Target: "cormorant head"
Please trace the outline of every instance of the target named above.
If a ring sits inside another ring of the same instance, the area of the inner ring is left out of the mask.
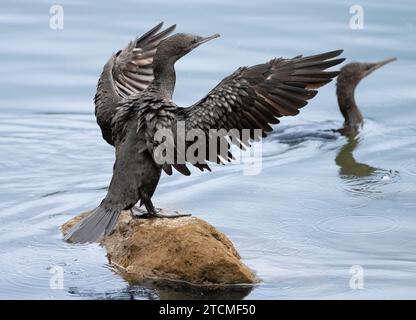
[[[391,58],[373,63],[365,63],[353,62],[346,65],[341,68],[341,72],[337,78],[336,90],[339,108],[345,120],[344,128],[348,130],[353,130],[349,133],[355,133],[357,128],[362,125],[363,117],[355,102],[354,95],[355,88],[360,81],[375,70],[393,61],[397,60],[397,58]]]
[[[361,80],[370,74],[374,71],[387,64],[398,59],[396,58],[390,58],[378,62],[372,63],[367,63],[353,62],[346,65],[341,68],[341,72],[338,78],[337,82],[343,82],[347,83],[351,86],[355,87]]]
[[[191,34],[178,33],[171,36],[162,41],[158,47],[156,55],[159,60],[173,62],[173,63],[200,45],[208,41],[219,37],[219,34],[215,34],[211,36],[205,37],[200,36]]]

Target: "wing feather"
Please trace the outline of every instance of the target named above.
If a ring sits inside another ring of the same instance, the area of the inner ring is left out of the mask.
[[[139,93],[146,89],[153,80],[153,69],[152,64],[157,48],[161,41],[175,29],[175,24],[161,32],[163,21],[132,42],[129,42],[127,46],[116,54],[113,54],[104,67],[98,83],[95,98],[95,110],[97,121],[100,126],[103,137],[109,144],[114,144],[111,128],[111,123],[116,111],[119,101],[131,95]]]
[[[343,52],[340,50],[307,57],[300,56],[290,59],[273,59],[266,63],[253,66],[240,68],[220,82],[209,94],[195,104],[187,108],[178,108],[173,102],[149,95],[144,94],[140,98],[140,105],[134,108],[127,106],[118,110],[113,129],[120,140],[124,121],[132,117],[131,112],[136,113],[138,117],[140,134],[146,141],[146,149],[155,157],[155,150],[163,142],[155,140],[155,133],[160,129],[171,129],[173,134],[173,140],[169,142],[171,149],[168,153],[174,152],[173,163],[160,163],[161,168],[169,175],[173,173],[173,169],[185,175],[191,174],[186,162],[190,163],[201,170],[211,170],[206,162],[215,162],[219,164],[226,164],[234,158],[230,150],[232,144],[236,145],[243,150],[251,145],[252,140],[257,141],[273,130],[272,124],[279,124],[279,117],[296,115],[318,92],[311,88],[318,88],[329,82],[338,75],[339,71],[327,71],[325,70],[340,63],[345,59],[335,58]],[[197,140],[185,142],[185,150],[181,149],[178,140],[186,138],[178,136],[178,128],[181,122],[185,124],[185,136],[193,129],[199,129],[205,136],[206,143],[198,148],[204,151],[203,159],[197,158],[198,162],[194,163],[183,154]],[[128,93],[135,88],[131,80],[134,76],[119,83],[121,90]],[[218,131],[225,128],[225,135],[216,135],[216,153],[210,154],[210,147],[214,135],[211,129]],[[249,129],[248,134],[242,134],[244,129]],[[151,38],[146,40],[149,46],[152,42]]]
[[[228,136],[232,142],[242,149],[250,145],[250,141],[241,135],[242,129],[250,129],[250,140],[257,140],[273,130],[272,124],[278,124],[281,116],[293,116],[299,113],[299,109],[303,108],[317,93],[316,89],[328,83],[339,74],[339,71],[327,71],[325,70],[343,62],[344,58],[337,58],[343,50],[337,50],[307,57],[297,56],[291,59],[273,59],[267,63],[257,65],[250,67],[242,67],[220,82],[208,95],[192,106],[179,109],[177,113],[177,121],[185,121],[187,131],[194,129],[201,129],[209,136],[210,129],[224,129],[228,131],[235,128]],[[224,153],[219,153],[210,159],[207,154],[207,161],[214,159],[222,163],[222,159],[228,161],[234,158],[229,149],[231,144],[228,144],[228,148]],[[254,129],[260,129],[261,134],[255,133]]]

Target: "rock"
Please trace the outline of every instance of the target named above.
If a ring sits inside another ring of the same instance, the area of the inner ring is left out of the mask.
[[[247,284],[251,284],[257,281],[253,272],[241,262],[240,257],[232,243],[225,235],[206,222],[196,217],[183,217],[172,219],[133,219],[128,211],[123,211],[120,217],[115,230],[110,236],[102,237],[98,240],[107,249],[107,256],[111,264],[115,266],[124,278],[131,283],[142,283],[148,280],[156,281],[163,280],[185,282],[202,285]],[[75,224],[89,213],[85,212],[65,223],[62,228],[64,234]]]

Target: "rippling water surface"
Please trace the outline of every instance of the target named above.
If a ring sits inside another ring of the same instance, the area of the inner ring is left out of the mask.
[[[106,261],[104,249],[95,244],[74,246],[63,243],[59,226],[78,213],[96,207],[104,196],[112,173],[113,149],[102,140],[93,113],[93,97],[99,73],[110,54],[161,20],[178,24],[178,31],[206,35],[219,32],[223,37],[193,51],[177,64],[178,81],[174,99],[183,107],[196,101],[223,78],[239,66],[259,63],[276,56],[292,56],[342,48],[348,60],[373,61],[395,56],[400,60],[377,71],[362,82],[356,93],[356,98],[366,118],[365,127],[356,139],[340,137],[307,138],[308,132],[341,126],[342,122],[336,103],[334,83],[324,87],[298,117],[283,120],[278,132],[264,141],[262,170],[259,175],[245,176],[240,165],[214,168],[213,173],[196,173],[189,177],[164,175],[153,199],[158,206],[188,211],[212,223],[232,239],[246,264],[255,271],[262,282],[252,290],[241,292],[219,292],[213,297],[281,298],[416,298],[416,78],[416,7],[413,1],[357,1],[364,7],[364,30],[350,30],[349,24],[351,1],[214,1],[204,4],[193,1],[121,1],[114,2],[60,1],[65,11],[64,31],[49,29],[49,8],[55,1],[34,1],[29,4],[6,0],[0,4],[0,61],[2,73],[0,80],[0,298],[76,299],[89,298],[143,299],[201,297],[200,293],[188,289],[180,292],[166,288],[130,286],[113,271]],[[350,289],[350,269],[354,264],[364,267],[364,290]],[[64,269],[64,288],[51,290],[50,279],[57,266]],[[293,133],[306,132],[306,138],[295,142],[278,138]]]

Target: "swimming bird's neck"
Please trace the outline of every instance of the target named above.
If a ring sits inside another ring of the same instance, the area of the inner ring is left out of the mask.
[[[355,90],[355,86],[345,83],[340,83],[338,80],[337,87],[337,91],[338,104],[345,121],[344,123],[344,127],[353,128],[358,129],[362,125],[363,121],[363,117],[355,101],[354,94]]]
[[[176,81],[176,75],[174,67],[174,63],[158,63],[157,60],[154,66],[154,76],[153,87],[162,97],[171,101],[174,90]]]

